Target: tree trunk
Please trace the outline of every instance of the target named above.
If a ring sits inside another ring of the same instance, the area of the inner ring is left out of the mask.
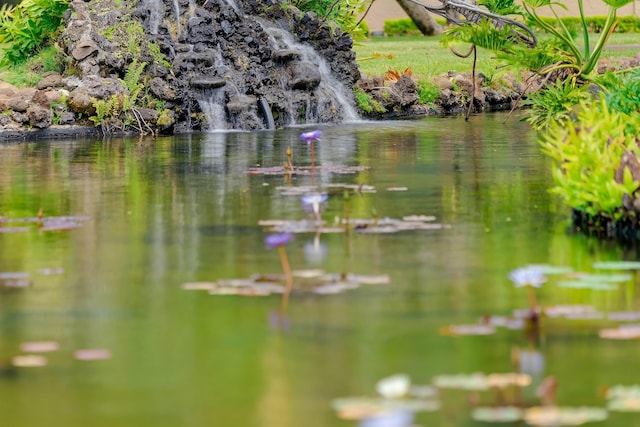
[[[431,14],[424,8],[408,0],[396,0],[397,2],[412,20],[423,35],[430,36],[438,34],[442,31],[442,27],[437,23],[435,21]]]

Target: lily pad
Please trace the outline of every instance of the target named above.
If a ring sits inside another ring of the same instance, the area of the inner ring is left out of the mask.
[[[521,387],[525,387],[530,385],[532,380],[530,375],[521,373],[495,373],[487,375],[483,373],[474,373],[468,375],[464,374],[452,375],[440,375],[433,378],[432,384],[439,388],[448,388],[465,390],[470,391],[482,391],[494,388]]]
[[[415,413],[416,412],[432,412],[440,409],[440,403],[436,400],[410,399],[393,399],[362,397],[352,397],[348,398],[340,398],[333,401],[331,406],[335,410],[338,417],[347,420],[362,420],[381,416],[387,414],[399,412]]]
[[[13,357],[12,362],[13,366],[20,367],[42,367],[47,365],[47,358],[43,356],[39,355],[21,355]]]
[[[35,342],[25,342],[21,343],[20,348],[22,352],[29,353],[34,353],[51,352],[59,350],[59,344],[54,341],[37,341]]]
[[[245,171],[246,174],[253,175],[275,176],[288,175],[310,175],[314,173],[318,174],[325,173],[345,175],[348,174],[355,174],[370,168],[367,166],[357,166],[335,165],[317,165],[312,168],[311,166],[296,167],[290,168],[282,166],[264,167],[255,167]]]
[[[489,422],[493,423],[502,422],[514,422],[522,420],[524,411],[520,408],[509,406],[505,407],[481,407],[475,408],[472,412],[472,419],[482,422]]]
[[[593,269],[612,270],[640,270],[640,261],[604,261],[602,262],[597,262],[593,264]]]
[[[92,361],[110,359],[112,356],[111,351],[107,349],[79,349],[74,354],[75,359],[83,361]]]
[[[489,335],[493,334],[497,331],[494,326],[485,324],[470,324],[468,325],[451,325],[441,328],[440,332],[442,336],[443,335],[465,336],[472,335]]]
[[[617,385],[607,389],[606,397],[608,400],[608,409],[612,411],[627,412],[640,412],[640,385],[627,386]]]
[[[625,340],[640,339],[640,324],[635,324],[633,325],[624,325],[617,328],[600,329],[599,334],[600,338],[606,339],[621,340]]]
[[[607,317],[609,320],[616,321],[625,322],[640,321],[640,311],[626,311],[624,312],[614,312],[608,313]]]
[[[322,270],[316,269],[314,270],[297,270],[293,272],[292,292],[296,293],[305,292],[321,295],[335,294],[358,288],[362,285],[375,285],[390,284],[389,275],[367,275],[348,273],[328,273]],[[281,294],[285,292],[286,278],[284,274],[266,274],[262,273],[253,275],[248,278],[222,279],[217,281],[189,282],[182,284],[182,290],[202,290],[207,291],[212,295],[266,296],[273,294]]]
[[[572,281],[561,281],[557,283],[557,286],[564,288],[579,289],[587,289],[594,290],[611,291],[618,290],[619,286],[614,284],[589,280],[574,280]]]
[[[544,308],[543,311],[547,317],[554,318],[562,317],[567,319],[580,320],[599,319],[604,318],[604,314],[591,305],[557,305],[555,306],[549,306]]]
[[[524,410],[524,419],[527,424],[535,426],[551,426],[555,427],[564,426],[574,426],[583,424],[589,422],[605,421],[608,416],[607,410],[603,408],[589,407],[558,407],[546,406],[544,407],[535,407]]]
[[[395,399],[400,398],[408,394],[411,385],[411,381],[408,375],[404,374],[398,374],[384,378],[378,381],[376,385],[376,392],[383,397],[389,399]]]
[[[0,233],[17,233],[26,232],[31,230],[31,228],[27,227],[0,227]]]

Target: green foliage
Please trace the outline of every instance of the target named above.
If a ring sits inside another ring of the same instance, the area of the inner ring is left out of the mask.
[[[469,43],[485,49],[500,53],[501,57],[513,65],[514,60],[538,74],[555,76],[554,72],[564,69],[581,80],[593,79],[592,73],[608,39],[615,29],[618,21],[616,14],[619,5],[628,3],[628,1],[605,0],[608,6],[608,13],[601,28],[602,32],[594,46],[590,46],[589,29],[583,6],[583,0],[578,0],[580,17],[572,21],[561,18],[557,12],[558,8],[566,8],[563,4],[549,0],[523,0],[522,11],[510,0],[485,0],[480,3],[490,10],[522,14],[529,26],[546,32],[552,37],[547,41],[531,48],[514,37],[510,30],[515,29],[506,24],[503,28],[498,28],[492,23],[484,21],[478,24],[471,23],[449,29],[443,39],[445,45],[457,42]],[[539,15],[537,9],[544,6],[554,15],[551,19]],[[580,36],[582,46],[576,42],[576,35]]]
[[[616,212],[623,204],[623,198],[625,194],[631,195],[639,188],[639,182],[633,180],[628,168],[624,169],[622,182],[616,182],[615,174],[619,167],[625,150],[640,156],[640,151],[634,129],[640,128],[640,116],[626,114],[610,110],[605,101],[601,100],[595,103],[582,102],[576,120],[570,123],[555,122],[541,138],[542,151],[557,162],[553,172],[555,184],[551,191],[561,196],[569,206],[593,216],[602,214],[615,217]]]
[[[142,74],[147,63],[138,64],[137,59],[134,59],[132,63],[128,66],[127,71],[123,80],[123,83],[129,92],[129,96],[134,102],[137,100],[141,90],[142,90],[143,86],[141,79]]]
[[[522,14],[522,11],[519,5],[515,4],[514,0],[480,0],[476,3],[480,6],[483,6],[491,12],[495,14],[504,15]]]
[[[291,0],[288,2],[303,12],[313,12],[322,20],[336,23],[343,31],[352,32],[357,31],[357,25],[359,16],[364,10],[371,0]]]
[[[573,108],[580,103],[589,99],[591,95],[584,87],[575,86],[571,80],[565,81],[558,81],[528,96],[523,105],[529,106],[528,116],[525,120],[531,124],[535,129],[540,130],[547,129],[551,124],[558,123],[561,125],[568,125],[574,117]]]
[[[68,9],[68,0],[24,0],[19,4],[12,7],[4,4],[0,9],[0,65],[15,65],[23,62],[35,51],[43,45],[57,31],[60,26],[64,12]]]
[[[613,85],[606,97],[607,103],[610,109],[621,113],[630,114],[636,114],[640,113],[640,71],[639,69],[619,80],[621,84]]]
[[[618,22],[615,28],[615,32],[620,33],[633,33],[640,32],[640,17],[631,15],[618,18]],[[604,27],[607,19],[607,16],[585,16],[584,18],[587,28],[590,33],[602,33]],[[560,17],[559,19],[567,28],[572,29],[577,32],[582,24],[582,17]],[[546,24],[558,28],[558,19],[553,17],[540,17],[540,20]],[[544,31],[544,29],[539,25],[532,21],[530,24],[533,28],[539,31]]]
[[[38,81],[42,79],[43,74],[50,71],[55,71],[60,72],[62,69],[61,56],[59,51],[55,47],[51,46],[42,49],[36,55],[31,57],[25,62],[18,65],[6,67],[0,71],[0,80],[7,82],[17,87],[34,87]]]
[[[418,36],[422,35],[420,31],[415,24],[410,18],[403,18],[405,19],[385,20],[384,23],[384,32],[389,36]]]
[[[440,94],[440,88],[434,83],[428,79],[421,79],[418,83],[418,94],[420,103],[425,104],[430,104],[436,101]]]
[[[354,91],[356,102],[359,108],[363,111],[367,113],[384,113],[386,110],[379,102],[373,99],[366,93],[360,88],[356,88]]]

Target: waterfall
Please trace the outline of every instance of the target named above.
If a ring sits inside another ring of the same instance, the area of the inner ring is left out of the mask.
[[[203,90],[203,96],[198,99],[198,103],[207,121],[207,131],[219,130],[223,130],[227,129],[227,124],[225,108],[225,91],[221,88],[208,88]]]
[[[176,40],[180,39],[181,32],[180,13],[180,9],[179,0],[173,0],[175,15],[176,15],[177,33]]]
[[[165,12],[165,6],[163,0],[146,0],[144,4],[146,9],[149,11],[149,22],[148,20],[149,30],[150,34],[157,35],[159,27],[163,19]]]
[[[321,76],[321,83],[316,91],[321,94],[330,94],[342,111],[343,121],[349,122],[360,121],[359,117],[354,107],[351,103],[351,96],[347,89],[333,74],[327,62],[309,45],[303,44],[295,41],[291,33],[281,29],[261,23],[270,40],[274,50],[291,50],[301,53],[301,60],[313,64],[318,70]]]
[[[224,2],[225,3],[236,11],[236,13],[238,13],[240,12],[238,7],[234,0],[223,0]]]

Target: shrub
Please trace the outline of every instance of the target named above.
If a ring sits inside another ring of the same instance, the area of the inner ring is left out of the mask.
[[[603,99],[595,103],[582,102],[576,120],[569,124],[558,122],[552,124],[541,140],[542,151],[557,162],[553,172],[555,184],[551,191],[561,196],[570,207],[591,216],[608,216],[615,219],[623,205],[623,199],[632,195],[638,188],[638,182],[634,180],[630,170],[626,167],[620,172],[621,160],[625,152],[638,156],[640,151],[634,129],[640,128],[640,117],[610,110]],[[618,182],[615,175],[619,175]]]
[[[402,18],[404,19],[388,20],[384,21],[384,31],[386,35],[391,36],[419,36],[422,34],[413,21],[409,18]]]
[[[0,65],[15,65],[25,61],[31,54],[42,46],[57,31],[60,26],[64,12],[68,9],[68,2],[64,0],[25,0],[15,6],[3,5],[0,9]]]

